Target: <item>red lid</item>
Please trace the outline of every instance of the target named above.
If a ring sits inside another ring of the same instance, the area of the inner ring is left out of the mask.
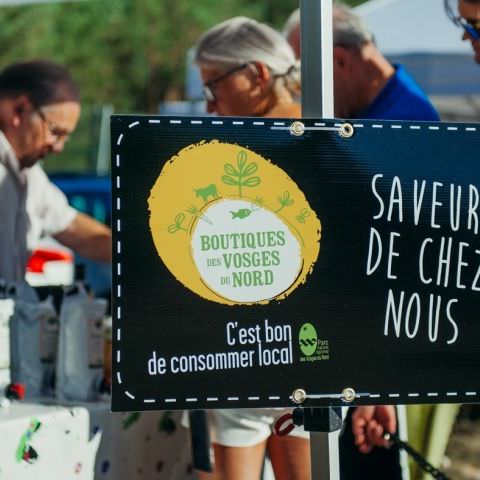
[[[24,400],[25,396],[25,385],[20,383],[16,383],[12,384],[9,384],[6,388],[5,395],[8,399],[15,400]]]

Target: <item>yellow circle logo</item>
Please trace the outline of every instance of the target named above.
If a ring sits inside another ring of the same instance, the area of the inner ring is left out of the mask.
[[[256,304],[283,299],[307,279],[319,255],[321,224],[302,192],[291,178],[281,169],[251,150],[236,145],[214,141],[190,146],[182,150],[165,164],[152,190],[148,201],[150,213],[150,228],[157,252],[167,267],[182,284],[205,299],[225,304]]]

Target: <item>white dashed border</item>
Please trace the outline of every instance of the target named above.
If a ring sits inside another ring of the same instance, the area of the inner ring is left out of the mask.
[[[356,399],[397,399],[404,398],[413,399],[417,402],[421,399],[441,398],[447,400],[454,398],[458,402],[460,397],[465,396],[470,400],[480,396],[478,391],[454,392],[417,392],[407,393],[394,392],[381,394],[377,393],[356,393]],[[477,132],[477,127],[467,126],[463,127],[439,124],[432,125],[427,122],[421,125],[415,124],[410,125],[406,124],[380,123],[376,122],[371,124],[353,123],[353,128],[363,128],[382,129],[387,128],[398,130],[405,128],[412,130],[427,130],[431,132],[447,131],[458,132]],[[274,121],[270,122],[255,120],[250,121],[230,120],[196,120],[164,119],[171,125],[184,125],[184,122],[191,125],[254,126],[268,126],[272,130],[291,130],[286,122]],[[258,402],[266,400],[276,402],[282,400],[280,395],[269,395],[264,397],[258,396],[243,397],[239,396],[229,396],[223,399],[217,396],[206,396],[206,403],[217,403],[225,400],[229,402],[239,402],[245,399],[249,402]],[[305,398],[313,400],[342,400],[343,394],[337,393],[307,394]],[[305,130],[338,131],[341,124],[336,122],[333,126],[329,126],[324,122],[314,122],[313,126],[306,126]],[[168,404],[179,402],[192,403],[204,402],[205,398],[193,397],[183,398],[165,398],[158,401]],[[115,189],[114,194],[117,212],[121,213],[121,180],[119,174],[115,178]],[[120,302],[122,291],[121,283],[122,263],[120,258],[117,264],[117,302]],[[157,118],[147,119],[147,125],[159,125],[163,121]],[[121,322],[122,314],[121,305],[117,305],[116,324]],[[119,347],[116,351],[116,364],[118,369],[121,361],[121,351]],[[115,154],[115,165],[118,169],[122,166],[120,154]],[[116,330],[116,336],[117,344],[121,342],[122,336],[120,326]],[[116,370],[116,380],[119,385],[123,384],[121,372]],[[154,398],[145,398],[142,403],[153,404],[158,400]],[[135,395],[124,389],[125,396],[132,400],[136,399]],[[124,138],[123,132],[117,137],[116,145],[120,146]],[[121,241],[117,240],[117,255],[122,255]],[[128,125],[129,130],[141,124],[141,121],[135,121]],[[117,232],[121,234],[121,221],[117,218]]]

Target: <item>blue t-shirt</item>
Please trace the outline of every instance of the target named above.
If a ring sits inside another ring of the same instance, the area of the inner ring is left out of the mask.
[[[414,80],[401,65],[395,65],[396,72],[391,78],[379,94],[369,106],[356,117],[363,119],[390,120],[413,120],[436,121],[440,120],[439,115],[423,91]]]

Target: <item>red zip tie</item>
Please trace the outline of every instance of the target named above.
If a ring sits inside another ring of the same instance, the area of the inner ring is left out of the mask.
[[[293,416],[291,413],[287,413],[278,418],[274,425],[274,433],[278,436],[282,436],[280,437],[286,436],[295,428],[295,424],[293,422]],[[289,421],[292,423],[287,423]]]

